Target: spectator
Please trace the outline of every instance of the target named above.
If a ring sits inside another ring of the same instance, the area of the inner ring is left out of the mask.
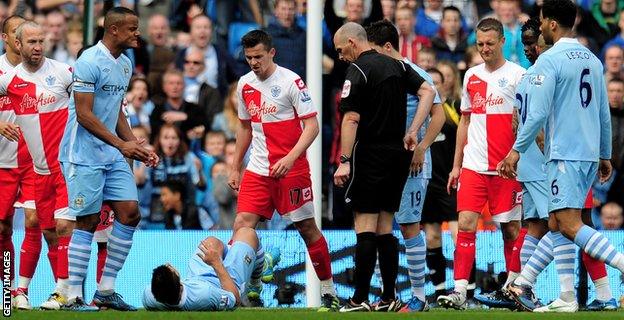
[[[149,223],[151,196],[151,184],[147,183],[147,168],[143,162],[137,161],[133,161],[133,172],[138,193],[138,200],[141,216],[141,221],[139,225],[139,229],[146,229]],[[149,133],[148,129],[142,126],[137,126],[132,128],[133,135],[139,140],[149,141]],[[150,144],[144,146],[149,150],[155,150]]]
[[[246,22],[254,22],[260,26],[264,25],[264,19],[261,11],[260,4],[261,1],[257,0],[216,0],[217,28],[218,43],[222,46],[226,46],[228,38],[228,30],[231,22],[235,21],[235,15],[237,10],[241,18],[240,20]]]
[[[423,48],[422,48],[418,56],[418,58],[416,62],[417,65],[424,70],[427,70],[431,68],[435,67],[436,63],[437,63],[435,51],[431,48],[425,48],[427,47]]]
[[[618,26],[619,14],[624,8],[624,1],[620,0],[595,0],[591,9],[591,18],[593,18],[599,27],[595,31],[594,35],[598,46],[601,47],[610,39],[616,36],[620,31]]]
[[[187,144],[183,140],[182,134],[179,128],[171,124],[164,124],[160,130],[154,147],[161,160],[156,168],[147,168],[146,173],[147,180],[151,185],[150,221],[155,222],[165,222],[165,214],[160,197],[161,191],[161,187],[165,185],[167,181],[174,180],[178,181],[186,187],[188,197],[186,197],[187,205],[195,205],[195,188],[205,189],[205,181],[201,175],[199,169],[200,163],[192,153],[188,152]]]
[[[395,16],[397,5],[396,7],[397,3],[396,0],[381,0],[383,19],[390,20],[388,21],[394,22],[395,20]]]
[[[176,66],[182,70],[183,68],[186,52],[190,47],[198,50],[204,54],[205,68],[202,77],[207,84],[218,89],[221,96],[225,95],[229,83],[238,79],[240,75],[236,69],[234,60],[230,57],[228,52],[219,45],[210,43],[213,35],[213,24],[209,17],[202,15],[194,17],[191,21],[190,28],[191,46],[178,52],[176,59]]]
[[[150,65],[150,69],[147,75],[147,80],[149,84],[150,91],[155,98],[165,97],[162,91],[162,74],[172,65],[176,55],[169,45],[170,33],[169,21],[164,15],[158,14],[154,14],[148,21],[148,31],[149,43],[147,46],[147,50],[149,54]]]
[[[184,78],[184,100],[191,103],[198,104],[200,87],[205,83],[204,78],[205,62],[203,56],[203,52],[198,49],[190,48],[186,51],[186,55],[183,68]]]
[[[399,34],[399,51],[403,57],[407,58],[411,61],[415,63],[418,61],[419,52],[425,47],[431,47],[431,42],[428,37],[416,34],[415,29],[416,21],[414,15],[414,11],[405,5],[396,10],[396,24]]]
[[[430,38],[434,37],[438,32],[440,27],[440,23],[442,18],[442,0],[424,0],[424,8],[418,9],[416,16],[416,24],[415,29],[416,33]]]
[[[603,230],[622,230],[624,221],[623,212],[623,208],[618,204],[614,202],[609,202],[602,207],[600,215]]]
[[[277,64],[291,70],[301,76],[302,79],[306,79],[306,31],[295,23],[296,5],[295,0],[275,0],[274,16],[270,21],[265,31],[272,37],[274,47],[276,52],[274,60]]]
[[[466,37],[461,28],[461,13],[458,8],[452,6],[443,8],[441,27],[437,36],[432,39],[432,46],[436,53],[436,57],[438,61],[443,60],[449,60],[455,63],[463,63],[465,52],[468,46]],[[465,68],[465,64],[458,67],[464,69]]]
[[[67,46],[68,58],[66,63],[72,67],[73,67],[77,58],[78,54],[83,47],[83,34],[82,30],[73,30],[66,33],[65,39]]]
[[[150,98],[150,92],[146,79],[141,77],[134,77],[130,82],[126,98],[128,102],[127,109],[127,113],[131,127],[143,126],[149,133],[150,127],[150,115],[154,109],[154,105]]]
[[[208,127],[207,121],[204,111],[198,106],[183,100],[184,84],[183,74],[179,71],[175,70],[169,70],[163,74],[163,90],[167,100],[162,104],[156,105],[150,117],[150,123],[152,130],[151,134],[152,139],[158,135],[160,128],[163,124],[174,124],[181,130],[188,135],[189,131],[193,129],[199,129]],[[185,140],[189,136],[184,136]]]
[[[236,201],[238,196],[238,192],[230,188],[228,184],[229,170],[229,166],[222,161],[217,161],[212,168],[213,194],[219,206],[219,216],[218,229],[231,229],[235,220],[236,212]]]
[[[45,56],[46,56],[61,62],[66,62],[69,60],[69,56],[65,41],[65,36],[67,29],[67,22],[65,17],[59,10],[55,10],[49,12],[46,16],[44,27],[46,34]]]
[[[346,22],[355,22],[364,26],[376,21],[381,20],[383,16],[381,0],[371,0],[371,11],[369,17],[364,17],[364,0],[346,0],[344,8],[347,15],[343,18],[337,16],[334,10],[334,0],[326,0],[324,7],[324,18],[332,35],[334,35],[339,28]]]
[[[226,138],[223,132],[217,131],[209,131],[205,136],[204,142],[205,141],[203,151],[200,147],[201,143],[200,139],[196,139],[191,142],[191,150],[198,159],[200,160],[203,174],[207,178],[212,176],[212,167],[218,160],[223,158],[225,153]],[[206,179],[206,192],[212,192],[212,179]],[[199,199],[201,203],[203,200]]]
[[[478,52],[476,46],[471,46],[467,48],[465,55],[465,61],[466,69],[461,71],[464,71],[474,66],[484,63],[484,62],[482,58]]]
[[[177,181],[173,180],[165,183],[161,188],[160,198],[165,212],[165,229],[183,230],[207,230],[213,228],[215,222],[203,208],[192,205],[188,205],[188,193],[185,185]]]
[[[624,63],[624,48],[616,45],[605,49],[605,60],[604,64],[605,68],[605,81],[608,82],[613,78],[617,78],[624,79],[624,71],[623,67]]]
[[[442,101],[449,101],[449,105],[454,106],[461,101],[461,91],[462,89],[459,71],[456,64],[449,61],[440,61],[437,65],[437,69],[442,75],[442,82],[441,86],[437,86],[439,94],[443,97]],[[447,114],[447,118],[449,117]]]
[[[610,107],[612,136],[612,162],[616,170],[621,172],[624,168],[623,164],[624,156],[624,80],[621,78],[612,78],[607,84],[607,93]]]
[[[477,9],[475,1],[458,0],[443,0],[443,7],[454,6],[458,8],[462,14],[462,28],[466,34],[471,30],[472,30],[478,21]]]
[[[616,45],[614,46],[624,47],[624,10],[622,10],[619,14],[618,26],[620,31],[620,33],[611,39],[605,44],[601,53],[601,58],[604,59],[605,54],[605,50],[610,47]]]
[[[235,82],[230,85],[224,105],[223,111],[219,113],[215,116],[211,126],[211,130],[216,131],[223,131],[227,139],[234,139],[237,131],[240,125],[240,122],[238,118],[238,101],[236,93],[237,83]]]

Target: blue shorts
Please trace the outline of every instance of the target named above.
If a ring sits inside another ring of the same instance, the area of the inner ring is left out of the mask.
[[[578,209],[583,209],[588,192],[597,176],[598,162],[579,161],[551,160],[547,164],[547,171],[549,194],[549,204],[548,208],[549,212],[567,208]]]
[[[548,219],[548,189],[546,180],[540,180],[538,181],[522,182],[523,196],[522,200],[523,214],[523,219]]]
[[[106,165],[96,166],[88,166],[63,162],[62,167],[63,173],[65,177],[68,193],[69,214],[73,216],[84,216],[101,212],[102,202],[106,200],[119,201],[138,201],[137,189],[133,174],[127,162],[123,160]]]
[[[256,251],[247,243],[241,241],[237,241],[232,244],[228,250],[223,263],[225,268],[239,288],[239,292],[244,292],[246,283],[250,280],[255,265]]]
[[[422,213],[429,179],[421,178],[423,177],[408,177],[404,187],[399,210],[395,215],[396,222],[399,224],[417,223],[421,221]]]

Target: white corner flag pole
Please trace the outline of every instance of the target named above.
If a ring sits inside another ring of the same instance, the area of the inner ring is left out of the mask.
[[[315,218],[317,226],[321,229],[322,203],[322,178],[321,174],[322,160],[322,62],[322,29],[321,25],[323,17],[323,1],[317,0],[307,1],[307,34],[306,71],[307,77],[306,81],[310,95],[318,113],[317,118],[319,121],[319,134],[308,150],[307,157],[309,161],[311,169],[311,177],[314,202]],[[320,283],[315,271],[310,260],[309,255],[306,255],[306,295],[307,307],[320,307]]]

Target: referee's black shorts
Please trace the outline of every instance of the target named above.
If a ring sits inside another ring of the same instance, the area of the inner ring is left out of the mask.
[[[408,176],[412,153],[406,150],[401,146],[392,146],[381,144],[362,144],[358,142],[354,147],[351,165],[351,179],[346,189],[345,201],[351,204],[354,211],[360,213],[378,213],[382,211],[394,213],[399,209],[403,189]]]
[[[457,206],[457,197],[455,189],[452,189],[450,196],[446,190],[446,186],[438,185],[431,181],[428,186],[423,209],[421,223],[440,223],[448,221],[458,221]]]

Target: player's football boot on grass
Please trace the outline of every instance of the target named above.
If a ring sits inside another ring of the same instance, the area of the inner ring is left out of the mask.
[[[427,303],[423,301],[422,301],[416,297],[413,297],[405,303],[405,305],[397,312],[403,313],[428,311],[429,307]]]
[[[255,300],[260,299],[260,296],[263,288],[261,283],[258,284],[260,285],[254,285],[250,283],[248,283],[247,286],[247,296],[249,300]]]
[[[83,299],[79,297],[77,297],[74,301],[70,303],[63,307],[63,310],[79,312],[94,312],[99,311],[99,307],[89,305],[85,303]]]
[[[368,312],[372,311],[372,308],[367,300],[363,302],[358,304],[354,303],[351,299],[348,299],[346,303],[339,310],[339,312]]]
[[[138,311],[135,307],[128,304],[124,301],[121,295],[115,292],[109,295],[104,295],[97,291],[96,291],[93,298],[93,302],[97,307],[107,309],[112,309],[120,311]]]
[[[578,303],[575,301],[568,303],[558,298],[546,306],[534,309],[533,312],[542,313],[558,312],[565,313],[572,313],[578,311]]]
[[[13,294],[13,308],[15,308],[21,310],[31,310],[32,308],[31,304],[30,304],[28,296],[25,291],[24,291],[20,288],[18,288]]]
[[[321,297],[321,305],[317,311],[320,312],[333,312],[337,311],[340,307],[340,302],[337,296],[327,293]]]
[[[505,308],[513,310],[517,308],[515,301],[511,299],[504,293],[502,289],[488,293],[475,295],[474,299],[482,304],[487,306],[491,308]]]
[[[586,310],[589,311],[612,311],[617,310],[618,306],[617,302],[614,298],[610,298],[612,299],[605,301],[597,299],[594,300],[586,306]]]
[[[273,280],[274,276],[274,269],[278,264],[281,258],[281,255],[279,247],[273,246],[269,250],[265,252],[265,260],[261,277],[261,281],[264,283],[269,283]]]
[[[396,298],[389,301],[387,301],[379,300],[374,306],[373,311],[378,312],[397,312],[403,307],[403,303],[402,302],[399,298]]]
[[[64,307],[67,303],[67,299],[64,295],[60,293],[55,292],[50,295],[48,299],[41,304],[40,308],[43,310],[59,310]]]
[[[466,307],[466,296],[463,294],[455,291],[447,295],[440,295],[437,299],[438,304],[442,307],[447,308],[452,308],[458,310],[464,310]]]
[[[518,285],[512,282],[507,286],[507,292],[516,303],[517,307],[522,310],[532,312],[534,309],[542,307],[542,305],[536,297],[531,286],[525,285]]]

